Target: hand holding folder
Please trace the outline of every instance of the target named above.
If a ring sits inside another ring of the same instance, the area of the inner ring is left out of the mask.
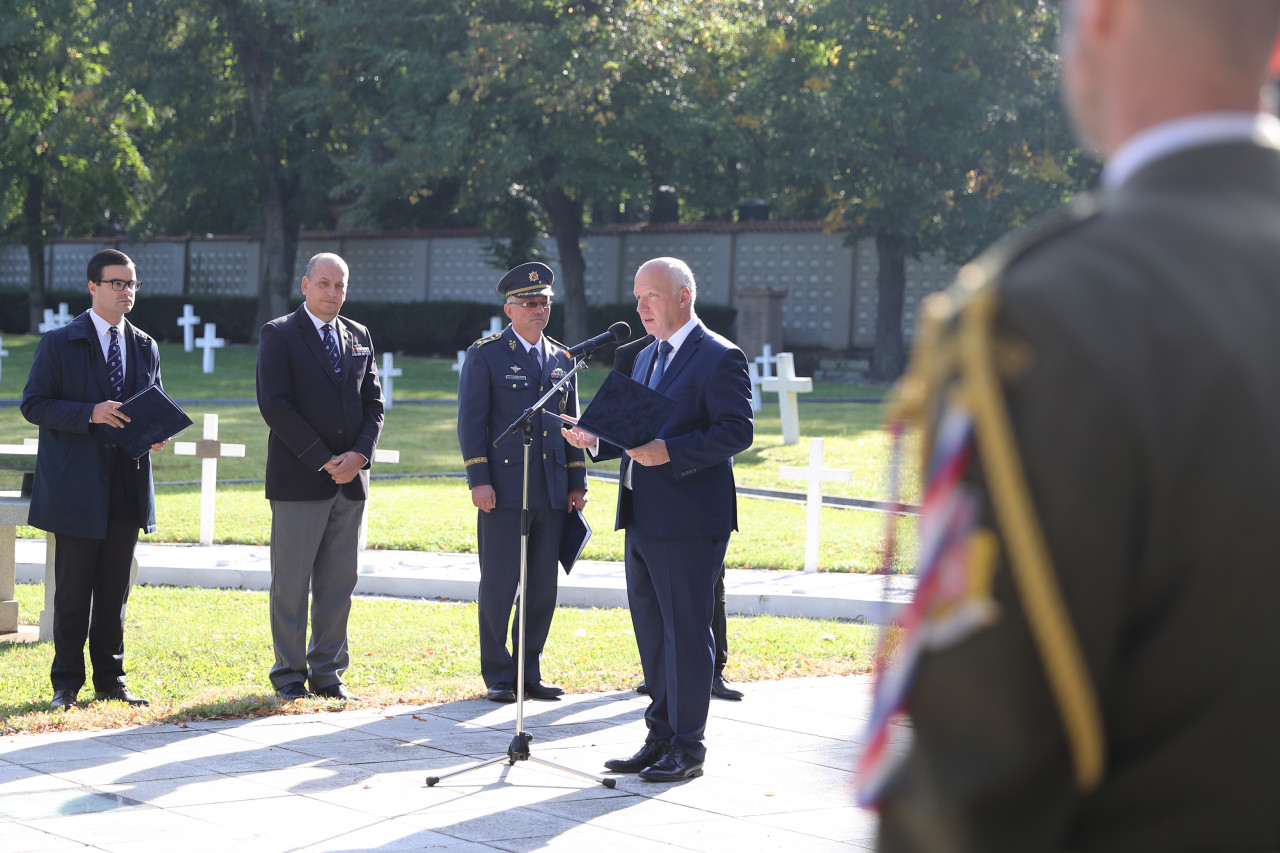
[[[563,418],[567,423],[625,450],[636,448],[646,444],[658,436],[675,406],[672,399],[615,370],[609,373],[587,408],[576,423]]]
[[[110,430],[109,437],[135,460],[148,453],[153,445],[168,440],[194,423],[159,385],[151,385],[126,400],[119,406],[118,411],[130,419],[121,426]]]

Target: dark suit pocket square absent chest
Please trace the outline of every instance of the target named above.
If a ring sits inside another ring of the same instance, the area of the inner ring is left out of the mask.
[[[644,445],[658,436],[674,408],[674,400],[614,370],[609,373],[579,421],[578,427],[623,449],[630,449]]]

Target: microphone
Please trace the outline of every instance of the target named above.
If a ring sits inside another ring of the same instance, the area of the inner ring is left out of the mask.
[[[631,332],[629,325],[625,322],[620,321],[611,325],[608,331],[571,347],[566,351],[571,358],[588,357],[601,346],[615,342],[621,343],[629,339]]]

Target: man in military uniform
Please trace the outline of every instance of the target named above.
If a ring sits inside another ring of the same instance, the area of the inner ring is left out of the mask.
[[[482,675],[491,701],[508,703],[516,700],[519,610],[512,621],[512,606],[519,583],[524,451],[519,432],[498,448],[492,443],[574,365],[564,346],[542,334],[551,314],[553,272],[545,264],[530,262],[509,270],[496,287],[504,299],[503,311],[512,323],[502,332],[476,341],[468,351],[460,377],[458,433],[472,499],[478,511],[478,544],[481,572],[479,591],[479,633]],[[541,680],[540,659],[556,605],[559,546],[567,512],[586,506],[586,468],[584,451],[565,445],[558,419],[543,411],[533,418],[529,481],[530,527],[527,554],[527,587],[520,604],[526,608],[525,695],[535,699],[555,699],[564,691]],[[545,404],[547,409],[573,416],[579,414],[575,379]],[[511,624],[511,651],[506,646],[507,624]]]
[[[881,673],[860,783],[860,799],[881,809],[879,848],[886,851],[1280,850],[1280,622],[1273,611],[1280,598],[1280,134],[1280,122],[1258,107],[1265,65],[1280,22],[1277,0],[1073,0],[1064,14],[1064,89],[1081,136],[1107,159],[1101,191],[962,268],[954,288],[930,302],[900,399],[901,412],[922,424],[929,482],[921,522],[920,586],[891,665]],[[909,709],[914,737],[895,767],[887,744],[895,709]]]

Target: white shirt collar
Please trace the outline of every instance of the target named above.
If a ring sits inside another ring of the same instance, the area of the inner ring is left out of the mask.
[[[322,326],[326,323],[311,312],[304,302],[303,307],[306,313],[313,323],[317,331],[322,334]],[[337,317],[328,323],[334,330],[336,335],[338,326],[336,321]]]
[[[109,330],[113,325],[103,318],[95,311],[90,309],[90,315],[99,338],[105,341],[109,333]],[[121,343],[123,345],[125,326],[123,316],[119,323],[115,324],[114,328],[117,328]]]
[[[1126,140],[1107,162],[1101,177],[1102,186],[1107,189],[1118,188],[1143,167],[1157,160],[1182,150],[1227,142],[1247,141],[1280,148],[1280,118],[1266,113],[1236,112],[1225,111],[1190,115],[1160,123],[1145,129]]]
[[[693,330],[698,324],[698,318],[694,315],[684,325],[670,336],[667,340],[671,344],[672,348],[669,358],[675,353]]]
[[[513,333],[525,348],[527,351],[538,350],[541,354],[541,347],[542,337],[541,334],[537,342],[531,343],[528,341],[512,326]]]

